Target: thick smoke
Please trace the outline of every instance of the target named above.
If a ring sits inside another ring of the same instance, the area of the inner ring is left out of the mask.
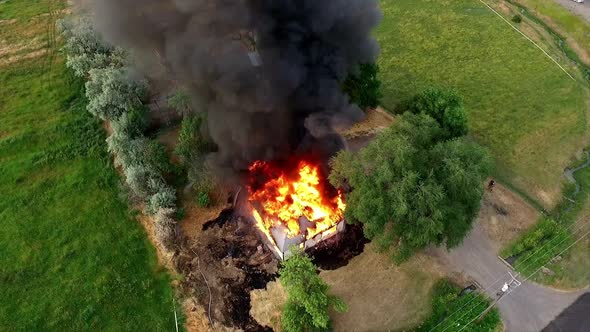
[[[218,146],[218,150],[210,159],[217,170],[241,171],[255,160],[271,160],[310,150],[328,154],[341,147],[341,140],[334,130],[350,125],[363,117],[358,107],[349,103],[348,97],[341,92],[340,85],[347,75],[358,69],[358,64],[373,62],[378,54],[378,45],[370,34],[381,18],[376,0],[100,0],[89,3],[98,28],[109,41],[129,48],[140,54],[143,64],[152,64],[146,75],[155,75],[157,65],[167,67],[167,72],[191,90],[198,103],[197,107],[208,112],[208,133]],[[263,64],[255,66],[247,54],[256,48]]]

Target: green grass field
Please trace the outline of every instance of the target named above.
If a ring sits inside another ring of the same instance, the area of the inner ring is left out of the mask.
[[[573,39],[590,55],[590,24],[581,17],[573,14],[554,0],[511,0],[526,7],[531,10],[545,21],[552,27],[555,27],[560,32],[567,35]]]
[[[392,1],[384,0],[380,2],[384,13],[384,20],[376,33],[383,50],[379,61],[384,89],[383,107],[393,111],[398,103],[428,86],[436,85],[456,88],[464,97],[472,135],[476,140],[490,148],[497,161],[496,177],[548,207],[558,203],[563,179],[562,173],[576,151],[584,146],[586,135],[587,89],[583,84],[573,81],[537,49],[477,0],[402,0]]]
[[[54,15],[36,16],[54,8],[52,1],[0,1],[0,127],[0,280],[0,331],[174,331],[173,293],[168,274],[158,267],[154,250],[148,242],[143,228],[134,219],[118,188],[119,179],[106,151],[105,134],[98,123],[86,112],[80,82],[71,79],[64,65],[62,56],[55,52],[53,36]],[[16,22],[1,22],[16,17]],[[46,50],[35,55],[32,50]],[[7,40],[18,41],[20,46]]]

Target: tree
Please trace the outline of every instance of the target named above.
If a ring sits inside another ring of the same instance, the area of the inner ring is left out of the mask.
[[[374,108],[378,106],[382,96],[381,89],[381,83],[378,78],[379,68],[377,64],[360,64],[358,73],[350,74],[344,82],[342,89],[350,98],[352,103],[357,104],[361,109]]]
[[[135,80],[130,77],[130,73],[125,68],[106,68],[102,69],[93,69],[89,71],[90,79],[86,84],[86,95],[89,101],[87,107],[89,112],[103,120],[116,120],[125,113],[128,113],[142,107],[142,100],[147,93],[148,86],[146,80]]]
[[[89,17],[83,16],[59,20],[57,23],[57,29],[65,37],[65,49],[68,55],[66,65],[73,71],[76,76],[85,77],[91,69],[100,69],[110,67],[122,67],[125,61],[126,54],[121,48],[115,47],[107,43],[94,29],[92,22]]]
[[[460,137],[466,135],[468,131],[467,117],[463,105],[463,101],[461,97],[456,91],[447,89],[435,88],[428,88],[404,103],[397,109],[399,113],[411,112],[417,114],[423,113],[429,115],[437,121],[445,131],[445,136],[448,138]]]
[[[347,151],[339,153],[331,162],[332,170],[329,181],[336,187],[348,186],[353,189],[347,195],[346,217],[350,222],[362,222],[367,238],[375,239],[382,249],[387,249],[395,245],[395,260],[400,262],[408,258],[417,250],[432,244],[441,244],[445,242],[448,247],[458,245],[467,233],[479,208],[479,203],[483,195],[483,181],[491,171],[492,163],[488,151],[464,137],[447,140],[446,132],[436,120],[424,113],[418,114],[407,113],[399,117],[395,125],[381,133],[370,145],[357,153]]]
[[[280,281],[287,291],[288,296],[287,301],[283,309],[281,322],[284,331],[289,332],[295,332],[315,330],[328,330],[330,326],[330,320],[328,312],[331,307],[339,312],[343,312],[347,310],[346,304],[340,298],[328,294],[329,287],[320,277],[316,271],[316,267],[309,258],[299,251],[294,250],[292,256],[285,262],[280,272]]]

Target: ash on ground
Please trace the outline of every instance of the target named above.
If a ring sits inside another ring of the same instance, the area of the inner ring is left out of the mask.
[[[356,224],[347,224],[345,230],[319,243],[315,246],[306,250],[306,253],[312,258],[315,265],[322,270],[335,270],[348,264],[351,259],[361,254],[364,250],[365,246],[369,241],[364,235],[362,225]]]
[[[250,316],[250,290],[265,288],[268,282],[276,279],[277,275],[279,262],[269,250],[264,248],[254,228],[250,222],[234,214],[232,210],[224,210],[219,217],[205,224],[201,233],[197,237],[184,240],[176,256],[175,263],[178,271],[184,275],[184,279],[181,284],[185,294],[192,296],[202,305],[206,312],[210,312],[211,319],[216,325],[221,324],[227,327],[241,329],[245,331],[272,331],[271,329],[260,325]]]

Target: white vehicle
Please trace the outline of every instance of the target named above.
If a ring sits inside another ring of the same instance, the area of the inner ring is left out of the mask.
[[[584,0],[571,0],[577,3],[584,3]]]

